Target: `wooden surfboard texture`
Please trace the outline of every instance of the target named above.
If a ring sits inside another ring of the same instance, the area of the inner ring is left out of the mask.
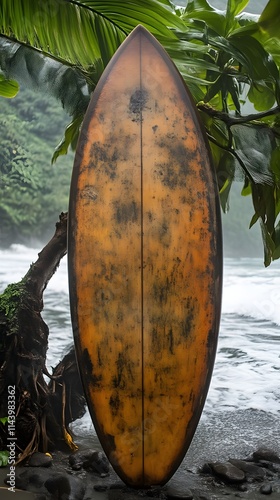
[[[71,189],[69,213],[69,274],[72,321],[78,361],[90,412],[99,439],[113,467],[124,482],[135,487],[163,484],[173,475],[186,453],[201,415],[210,382],[215,356],[220,316],[222,271],[221,227],[217,188],[205,137],[198,120],[195,107],[177,70],[162,47],[143,27],[139,26],[131,33],[110,62],[93,94],[82,128],[75,160]]]

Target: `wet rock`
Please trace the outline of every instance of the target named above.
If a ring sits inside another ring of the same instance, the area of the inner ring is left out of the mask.
[[[60,474],[48,479],[45,483],[45,487],[50,494],[57,500],[82,500],[84,497],[86,486],[82,480],[76,477],[72,476],[68,474]]]
[[[103,452],[94,450],[85,450],[87,451],[77,452],[69,456],[69,463],[73,470],[81,470],[83,467],[85,470],[92,471],[98,473],[102,476],[108,474],[109,470],[109,463],[107,458]]]
[[[183,487],[182,488],[169,486],[171,487],[167,487],[166,494],[168,499],[172,499],[177,500],[175,499],[186,500],[191,500],[194,498],[193,494],[190,490]]]
[[[214,474],[220,478],[230,483],[239,483],[243,482],[246,478],[244,471],[241,470],[233,465],[232,463],[228,462],[218,462],[214,463],[209,463],[210,466]]]
[[[16,488],[29,491],[37,492],[44,488],[44,484],[47,479],[51,476],[50,470],[44,468],[40,469],[34,469],[29,467],[24,470],[21,468],[18,469],[16,473]]]
[[[50,467],[52,464],[53,460],[51,456],[43,453],[37,452],[35,452],[30,458],[28,464],[31,467]]]
[[[266,461],[280,464],[280,458],[279,456],[274,450],[262,447],[261,447],[253,453],[253,459],[256,461]]]
[[[243,484],[239,484],[238,489],[238,490],[242,492],[246,492],[248,488],[247,488],[246,484],[242,483]]]
[[[270,495],[272,492],[272,486],[269,484],[266,484],[262,485],[260,489],[260,493],[264,494],[265,495]]]
[[[161,500],[166,500],[167,498],[165,492],[161,486],[156,486],[149,489],[145,492],[145,496],[149,498],[157,498]]]
[[[94,490],[99,492],[103,492],[107,490],[108,488],[108,486],[101,484],[97,484],[95,485],[94,486]]]
[[[126,492],[120,489],[110,489],[108,492],[108,500],[139,500],[139,496],[135,494]]]
[[[200,468],[199,472],[203,473],[204,474],[212,474],[212,470],[209,464],[210,463],[206,463]]]
[[[261,467],[257,465],[241,460],[233,459],[229,459],[229,462],[236,467],[241,470],[246,474],[247,480],[248,476],[253,479],[258,481],[263,479],[265,476],[265,470]]]

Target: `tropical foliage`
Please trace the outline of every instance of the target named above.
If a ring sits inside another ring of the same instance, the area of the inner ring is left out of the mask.
[[[0,181],[0,212],[1,228],[0,233],[1,245],[7,246],[15,242],[28,242],[44,241],[50,237],[54,230],[54,224],[60,212],[67,211],[70,180],[73,155],[60,157],[58,168],[50,165],[51,157],[59,136],[69,118],[57,105],[57,101],[49,96],[43,95],[27,89],[22,89],[14,99],[2,99],[0,115],[0,134],[1,138],[0,155],[1,174]]]
[[[65,135],[55,151],[53,159],[67,152],[70,146],[75,147],[80,126],[90,95],[107,63],[123,40],[137,24],[142,24],[154,34],[169,53],[189,87],[199,110],[209,138],[217,173],[217,178],[221,196],[221,204],[224,211],[228,210],[228,197],[234,179],[241,179],[243,183],[242,194],[252,196],[254,211],[250,225],[260,220],[264,244],[266,265],[280,257],[280,224],[279,220],[280,202],[279,180],[280,176],[280,86],[279,82],[280,44],[279,26],[280,18],[280,2],[269,0],[260,17],[243,12],[249,0],[228,0],[225,11],[213,8],[207,0],[188,0],[185,8],[176,7],[168,0],[140,0],[128,1],[102,0],[49,0],[35,3],[31,0],[2,0],[0,19],[0,66],[2,70],[0,77],[0,92],[5,96],[13,96],[17,91],[17,82],[43,88],[58,98],[73,119],[66,129]],[[250,110],[244,105],[250,101]]]

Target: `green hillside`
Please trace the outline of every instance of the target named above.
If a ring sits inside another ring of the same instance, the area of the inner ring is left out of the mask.
[[[1,191],[0,204],[0,246],[6,246],[13,242],[19,242],[33,244],[39,241],[46,241],[53,232],[59,213],[68,209],[68,196],[73,156],[60,157],[55,165],[51,165],[52,154],[63,133],[65,126],[69,119],[55,100],[44,94],[37,93],[28,89],[21,89],[18,95],[13,99],[0,98],[0,164],[1,172],[0,187]]]

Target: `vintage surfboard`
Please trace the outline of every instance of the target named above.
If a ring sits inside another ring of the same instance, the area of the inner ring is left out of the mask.
[[[163,484],[173,475],[186,453],[198,423],[207,394],[215,357],[221,307],[222,253],[220,216],[217,186],[206,139],[199,122],[194,104],[176,68],[160,44],[142,26],[135,29],[121,46],[105,70],[94,92],[83,123],[75,160],[71,188],[69,214],[69,272],[71,312],[78,363],[91,416],[99,439],[113,467],[124,482],[135,487]]]

